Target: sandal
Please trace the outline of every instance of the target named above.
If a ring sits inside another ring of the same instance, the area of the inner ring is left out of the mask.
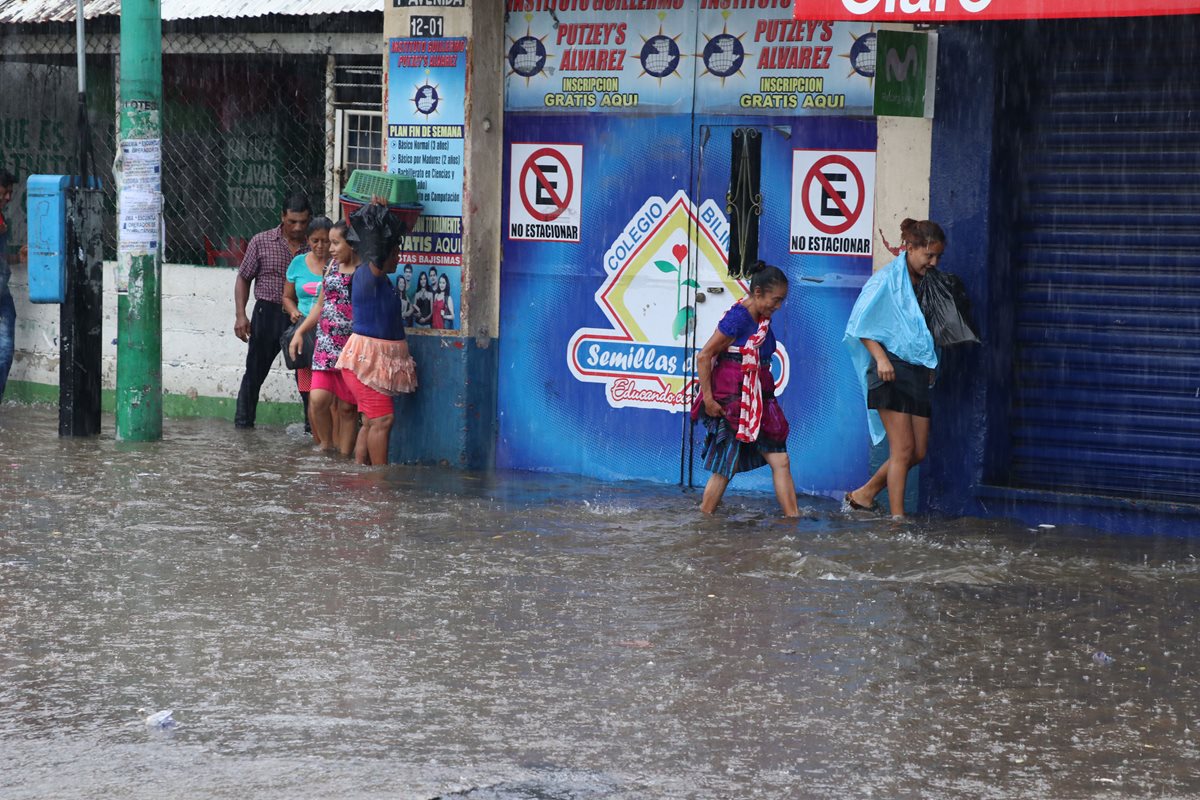
[[[873,504],[870,506],[863,505],[855,501],[852,496],[852,491],[848,491],[844,497],[844,505],[854,511],[865,511],[872,512],[876,510],[876,506]]]

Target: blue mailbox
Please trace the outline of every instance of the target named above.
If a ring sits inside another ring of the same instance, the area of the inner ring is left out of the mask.
[[[26,183],[27,208],[29,298],[33,303],[62,303],[66,297],[67,256],[67,190],[72,178],[62,175],[31,175]]]

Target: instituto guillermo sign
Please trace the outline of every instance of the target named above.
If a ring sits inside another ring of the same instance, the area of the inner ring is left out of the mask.
[[[1178,15],[1200,13],[1200,0],[1067,0],[795,0],[794,18],[842,21],[945,22],[969,20],[1000,20]]]

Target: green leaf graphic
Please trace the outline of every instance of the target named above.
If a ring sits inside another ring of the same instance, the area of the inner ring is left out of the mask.
[[[673,337],[677,338],[690,328],[694,327],[695,321],[695,309],[689,305],[679,309],[672,326]]]
[[[682,281],[682,285],[691,287],[696,289],[700,289],[700,285],[694,280],[689,278]]]
[[[670,262],[663,260],[656,260],[654,263],[659,270],[665,273],[678,272],[678,267]]]

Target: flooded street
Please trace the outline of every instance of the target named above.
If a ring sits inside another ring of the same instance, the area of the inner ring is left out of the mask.
[[[801,498],[801,521],[777,520],[772,496],[733,494],[715,520],[698,515],[698,495],[667,486],[598,483],[562,475],[463,473],[434,468],[363,469],[311,452],[301,436],[271,427],[245,432],[214,420],[168,420],[163,443],[118,445],[108,417],[99,440],[59,440],[55,409],[6,405],[0,416],[0,798],[471,798],[1007,798],[1194,797],[1200,794],[1200,640],[1195,619],[1200,583],[1197,541],[1102,538],[975,519],[899,525],[878,517],[843,514],[831,500]],[[171,707],[178,729],[147,730],[142,715]]]

